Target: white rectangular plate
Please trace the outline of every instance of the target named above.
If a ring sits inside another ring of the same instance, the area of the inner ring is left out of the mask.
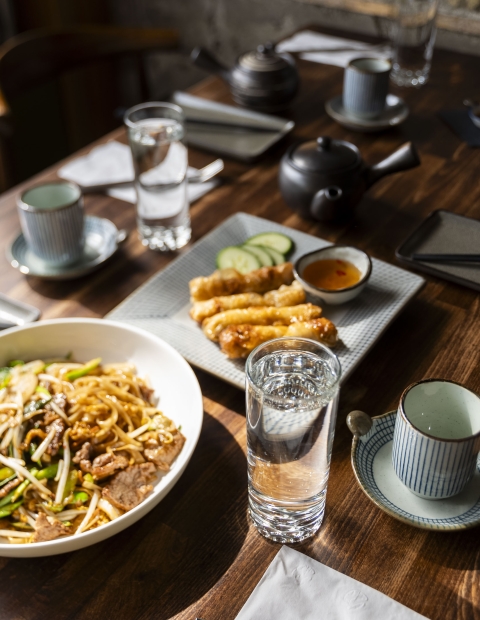
[[[266,220],[242,213],[238,213],[228,219],[192,246],[189,252],[178,258],[138,289],[108,315],[109,319],[128,323],[145,329],[162,338],[174,347],[191,363],[227,381],[244,390],[244,361],[227,359],[220,351],[218,345],[208,340],[197,323],[188,317],[189,301],[189,281],[194,277],[211,274],[215,268],[216,253],[225,246],[242,244],[248,237],[263,232],[277,231],[288,235],[295,242],[295,251],[290,260],[294,262],[299,255],[330,245],[327,241]],[[341,342],[334,350],[341,362],[344,380],[351,373],[389,324],[423,285],[424,278],[373,258],[372,274],[368,285],[359,297],[341,306],[331,306],[323,305],[324,315],[337,325]]]

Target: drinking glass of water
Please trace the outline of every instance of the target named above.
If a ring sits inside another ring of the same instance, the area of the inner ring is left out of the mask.
[[[124,119],[127,128],[135,172],[135,186],[137,194],[137,223],[142,244],[152,249],[162,251],[176,250],[186,245],[190,239],[191,233],[187,187],[188,152],[185,143],[185,121],[182,109],[174,104],[153,102],[141,104],[130,108],[126,113]]]
[[[249,355],[246,365],[247,447],[249,504],[250,515],[259,532],[269,539],[283,543],[298,542],[314,534],[320,526],[324,516],[326,495],[335,425],[341,368],[337,357],[323,345],[307,339],[286,337],[273,340],[259,346]]]
[[[419,87],[426,83],[429,76],[436,34],[435,22],[438,5],[438,0],[396,0],[396,18],[391,27],[391,37],[393,44],[393,56],[391,78],[397,85]]]

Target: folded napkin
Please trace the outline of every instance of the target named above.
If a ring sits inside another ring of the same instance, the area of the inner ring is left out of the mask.
[[[58,172],[58,176],[67,180],[72,181],[84,186],[113,182],[127,181],[134,178],[134,172],[130,149],[127,145],[112,141],[96,147],[85,156],[77,158],[63,166]],[[201,183],[188,183],[188,198],[191,203],[209,192],[219,183],[218,179],[214,179]],[[135,187],[133,187],[107,189],[108,195],[134,204],[137,202]],[[196,168],[188,167],[189,172],[196,172]]]
[[[403,620],[425,620],[425,617],[396,602],[387,596],[308,557],[288,547],[282,547],[237,617],[237,620],[291,620],[295,619],[310,620],[384,620],[388,619]]]
[[[276,46],[277,51],[286,52],[299,52],[306,51],[299,56],[303,59],[324,64],[329,64],[342,67],[346,67],[352,59],[366,55],[370,57],[387,58],[391,58],[392,52],[390,45],[380,46],[373,44],[331,36],[310,31],[303,31],[283,41]],[[339,51],[320,51],[323,50],[334,50],[338,48],[353,48],[353,50]],[[318,50],[314,52],[309,50]]]

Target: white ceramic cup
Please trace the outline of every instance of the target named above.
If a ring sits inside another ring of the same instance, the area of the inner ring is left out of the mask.
[[[46,183],[30,188],[21,194],[17,199],[17,206],[22,230],[29,248],[41,259],[47,263],[61,266],[73,263],[81,257],[84,247],[84,221],[83,198],[79,186],[73,183],[64,181]]]
[[[409,386],[402,394],[399,405],[394,433],[392,458],[394,470],[399,478],[412,492],[421,497],[429,499],[443,499],[459,494],[474,474],[480,449],[480,398],[473,392],[454,382],[438,379],[428,379]]]
[[[392,66],[390,60],[379,58],[358,58],[351,61],[346,68],[344,75],[343,106],[347,113],[362,119],[372,119],[377,117],[384,111],[389,87],[389,76]]]

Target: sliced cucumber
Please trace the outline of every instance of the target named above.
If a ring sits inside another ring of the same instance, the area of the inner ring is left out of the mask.
[[[249,273],[251,271],[261,267],[260,260],[252,253],[239,246],[229,246],[218,252],[216,259],[216,264],[219,269],[233,268],[243,274]]]
[[[248,238],[244,245],[264,246],[276,250],[286,256],[293,248],[293,241],[288,237],[281,233],[269,232],[267,233],[261,233]]]
[[[273,258],[269,252],[267,248],[263,248],[259,246],[252,245],[250,246],[240,246],[245,250],[255,255],[260,262],[261,266],[265,266],[270,267],[277,263],[275,263]],[[284,260],[281,261],[284,262]]]
[[[286,262],[286,259],[284,255],[275,249],[273,248],[265,247],[261,249],[264,249],[271,257],[274,265],[278,265],[282,264]],[[261,247],[259,246],[249,246],[252,247]]]

